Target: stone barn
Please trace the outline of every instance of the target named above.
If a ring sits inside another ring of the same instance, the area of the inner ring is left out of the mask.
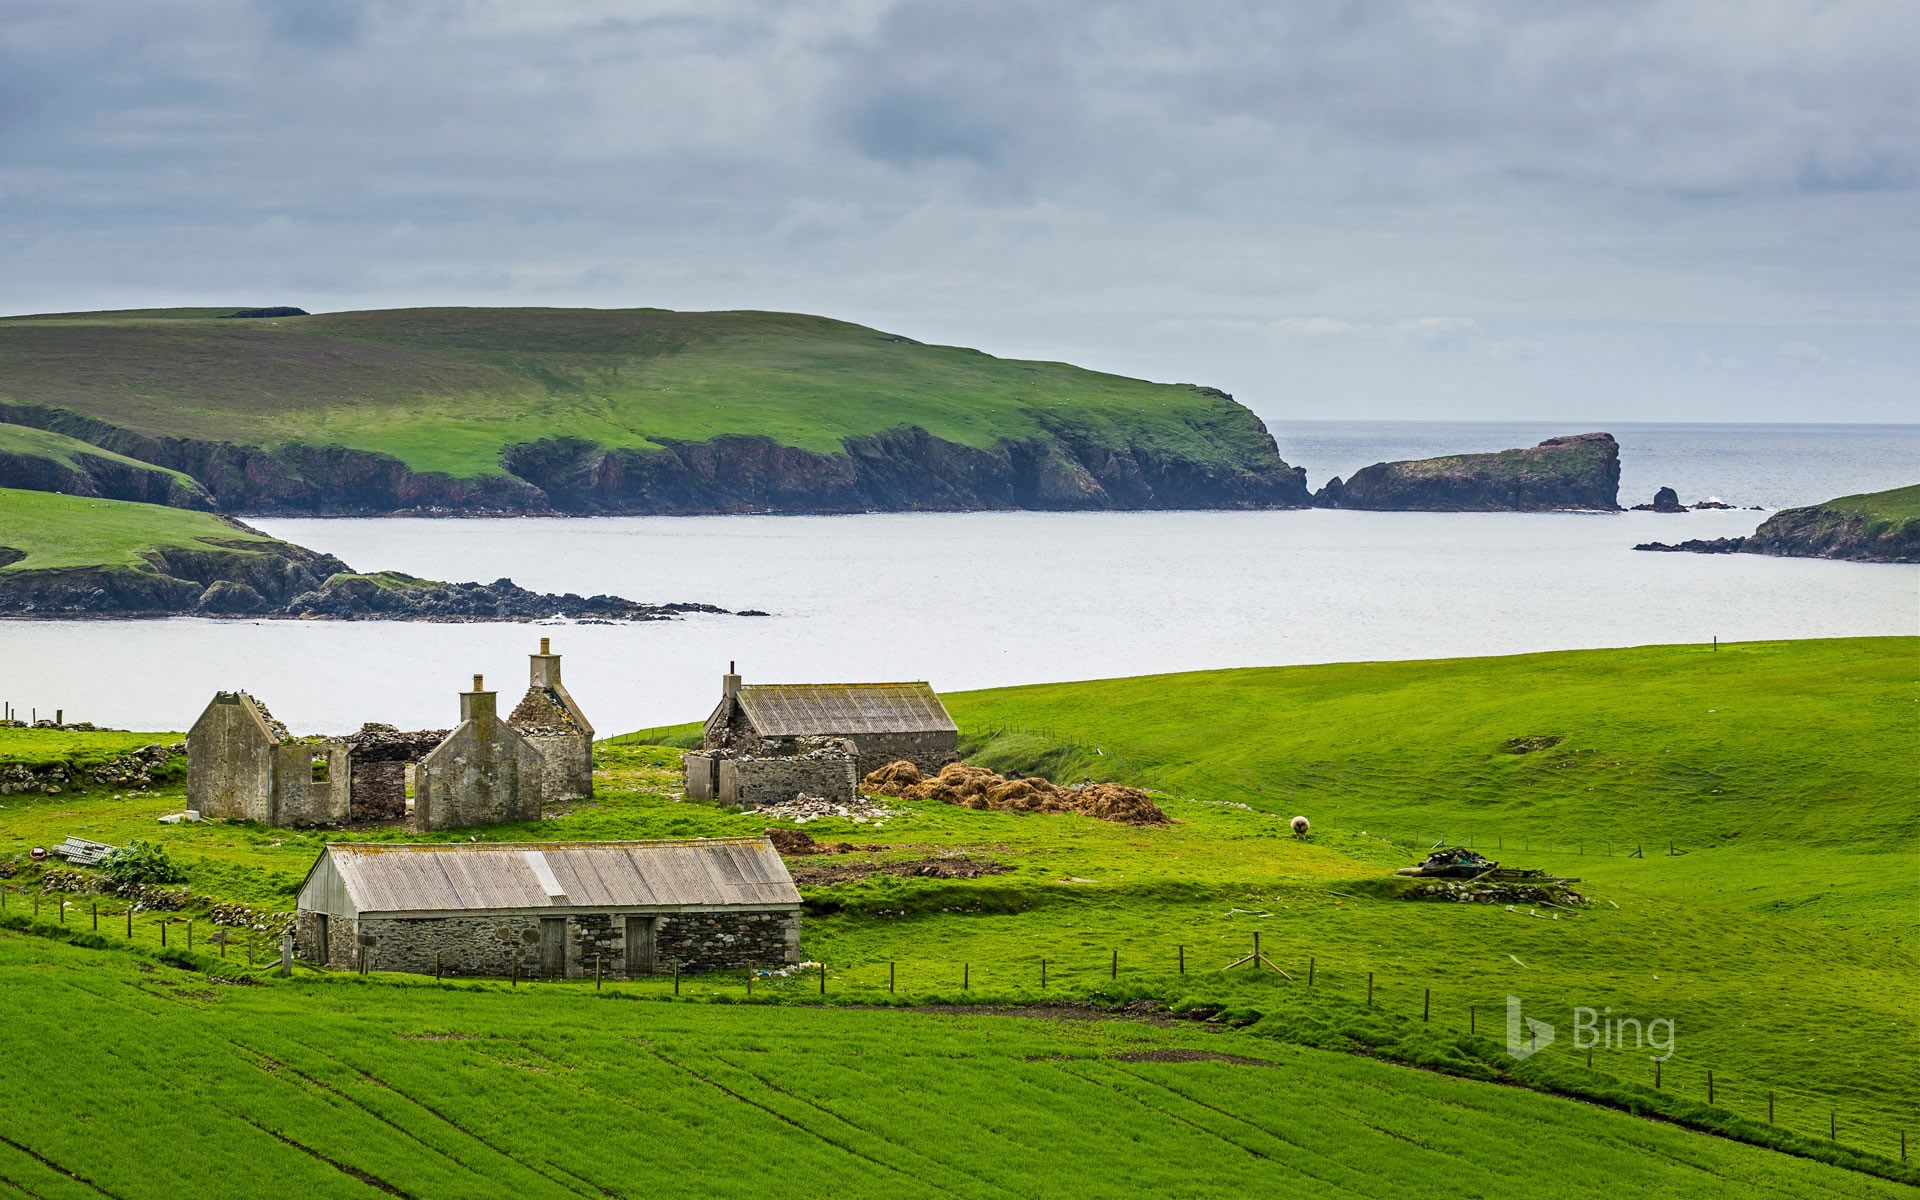
[[[929,774],[958,759],[958,729],[934,690],[926,682],[826,684],[742,684],[739,674],[723,675],[723,698],[705,723],[702,749],[772,753],[789,752],[802,738],[842,738],[853,744],[858,777],[892,761],[907,760]]]
[[[298,889],[296,951],[307,962],[343,970],[368,969],[433,974],[559,978],[592,977],[596,963],[610,977],[633,977],[674,970],[777,969],[799,961],[800,897],[783,861],[765,837],[667,841],[523,844],[330,844]]]

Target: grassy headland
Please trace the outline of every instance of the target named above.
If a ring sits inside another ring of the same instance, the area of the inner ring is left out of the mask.
[[[14,488],[0,488],[0,571],[12,573],[98,567],[153,571],[153,556],[172,550],[222,549],[240,554],[264,554],[286,544],[213,514],[159,505],[80,497]]]
[[[1251,412],[1212,389],[1150,383],[1054,363],[1002,360],[970,349],[930,345],[824,317],[762,312],[677,313],[661,310],[419,309],[228,321],[211,312],[68,314],[0,319],[0,404],[21,420],[190,470],[230,508],[365,507],[365,462],[332,480],[315,452],[329,448],[376,456],[408,473],[478,486],[411,484],[464,507],[538,507],[528,488],[602,507],[645,507],[649,497],[607,475],[647,474],[649,489],[679,486],[684,507],[715,507],[726,488],[678,448],[753,439],[752,455],[782,488],[831,500],[893,487],[905,507],[968,507],[961,474],[1000,465],[1008,500],[1067,507],[1161,507],[1182,502],[1305,502],[1305,491]],[[239,477],[221,443],[255,448],[289,476],[273,488]],[[909,470],[865,461],[881,450],[881,457],[920,456],[946,470],[945,489],[915,491]]]

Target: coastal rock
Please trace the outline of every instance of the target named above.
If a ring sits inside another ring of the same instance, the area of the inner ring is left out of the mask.
[[[1679,513],[1687,511],[1687,506],[1680,503],[1676,491],[1670,487],[1661,487],[1656,492],[1651,504],[1633,506],[1633,511],[1651,511],[1661,513]],[[1695,507],[1705,507],[1704,503]],[[1723,504],[1716,507],[1728,507]]]
[[[1393,511],[1532,511],[1585,510],[1618,511],[1619,446],[1607,432],[1550,438],[1531,448],[1372,464],[1344,481],[1336,476],[1312,497],[1315,507]]]
[[[1783,510],[1766,519],[1753,534],[1746,537],[1688,541],[1673,545],[1655,542],[1634,547],[1642,550],[1711,553],[1746,553],[1796,557],[1815,557],[1865,562],[1920,563],[1920,485],[1886,491],[1845,497],[1810,506]]]
[[[663,620],[687,612],[724,613],[723,609],[703,604],[645,604],[611,595],[546,594],[529,591],[503,577],[491,584],[437,582],[389,572],[378,575],[351,575],[334,577],[318,588],[293,598],[275,615],[308,618],[441,621],[456,622],[534,620],[560,618],[632,621]]]
[[[211,511],[215,506],[213,498],[202,488],[167,471],[96,455],[74,455],[71,464],[52,457],[0,451],[0,486],[62,493],[70,495],[121,500]]]

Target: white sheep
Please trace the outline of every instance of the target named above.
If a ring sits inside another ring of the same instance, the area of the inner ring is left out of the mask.
[[[1298,838],[1305,838],[1310,830],[1310,822],[1304,815],[1297,815],[1290,820],[1290,827],[1294,835]]]

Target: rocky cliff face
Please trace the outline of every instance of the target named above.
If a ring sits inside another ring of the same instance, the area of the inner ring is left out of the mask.
[[[1313,504],[1318,507],[1391,511],[1491,511],[1618,510],[1619,446],[1609,433],[1592,433],[1549,439],[1532,448],[1375,464],[1364,468],[1345,481],[1336,477],[1314,494]]]
[[[577,439],[557,438],[511,447],[503,457],[503,475],[469,479],[412,471],[397,459],[365,451],[301,445],[266,448],[182,438],[150,438],[68,410],[0,403],[0,420],[60,432],[130,457],[179,470],[198,479],[222,511],[288,515],[481,514],[553,513],[663,515],[756,512],[957,511],[983,509],[1169,509],[1297,507],[1309,504],[1303,471],[1284,464],[1271,437],[1248,412],[1250,443],[1258,448],[1247,466],[1226,466],[1152,448],[1106,446],[1071,428],[1055,428],[1042,437],[979,449],[949,442],[912,427],[845,441],[841,453],[819,453],[786,446],[764,437],[726,436],[703,442],[664,442],[659,450],[605,449]]]
[[[1634,547],[1643,550],[1709,553],[1746,553],[1794,557],[1811,557],[1879,563],[1920,563],[1920,518],[1882,519],[1860,512],[1819,505],[1779,511],[1762,523],[1755,533],[1746,537],[1685,541],[1677,544],[1647,543]]]
[[[54,492],[70,495],[123,500],[210,511],[215,507],[213,498],[200,488],[167,472],[96,455],[75,455],[72,465],[48,457],[0,451],[0,486]]]

